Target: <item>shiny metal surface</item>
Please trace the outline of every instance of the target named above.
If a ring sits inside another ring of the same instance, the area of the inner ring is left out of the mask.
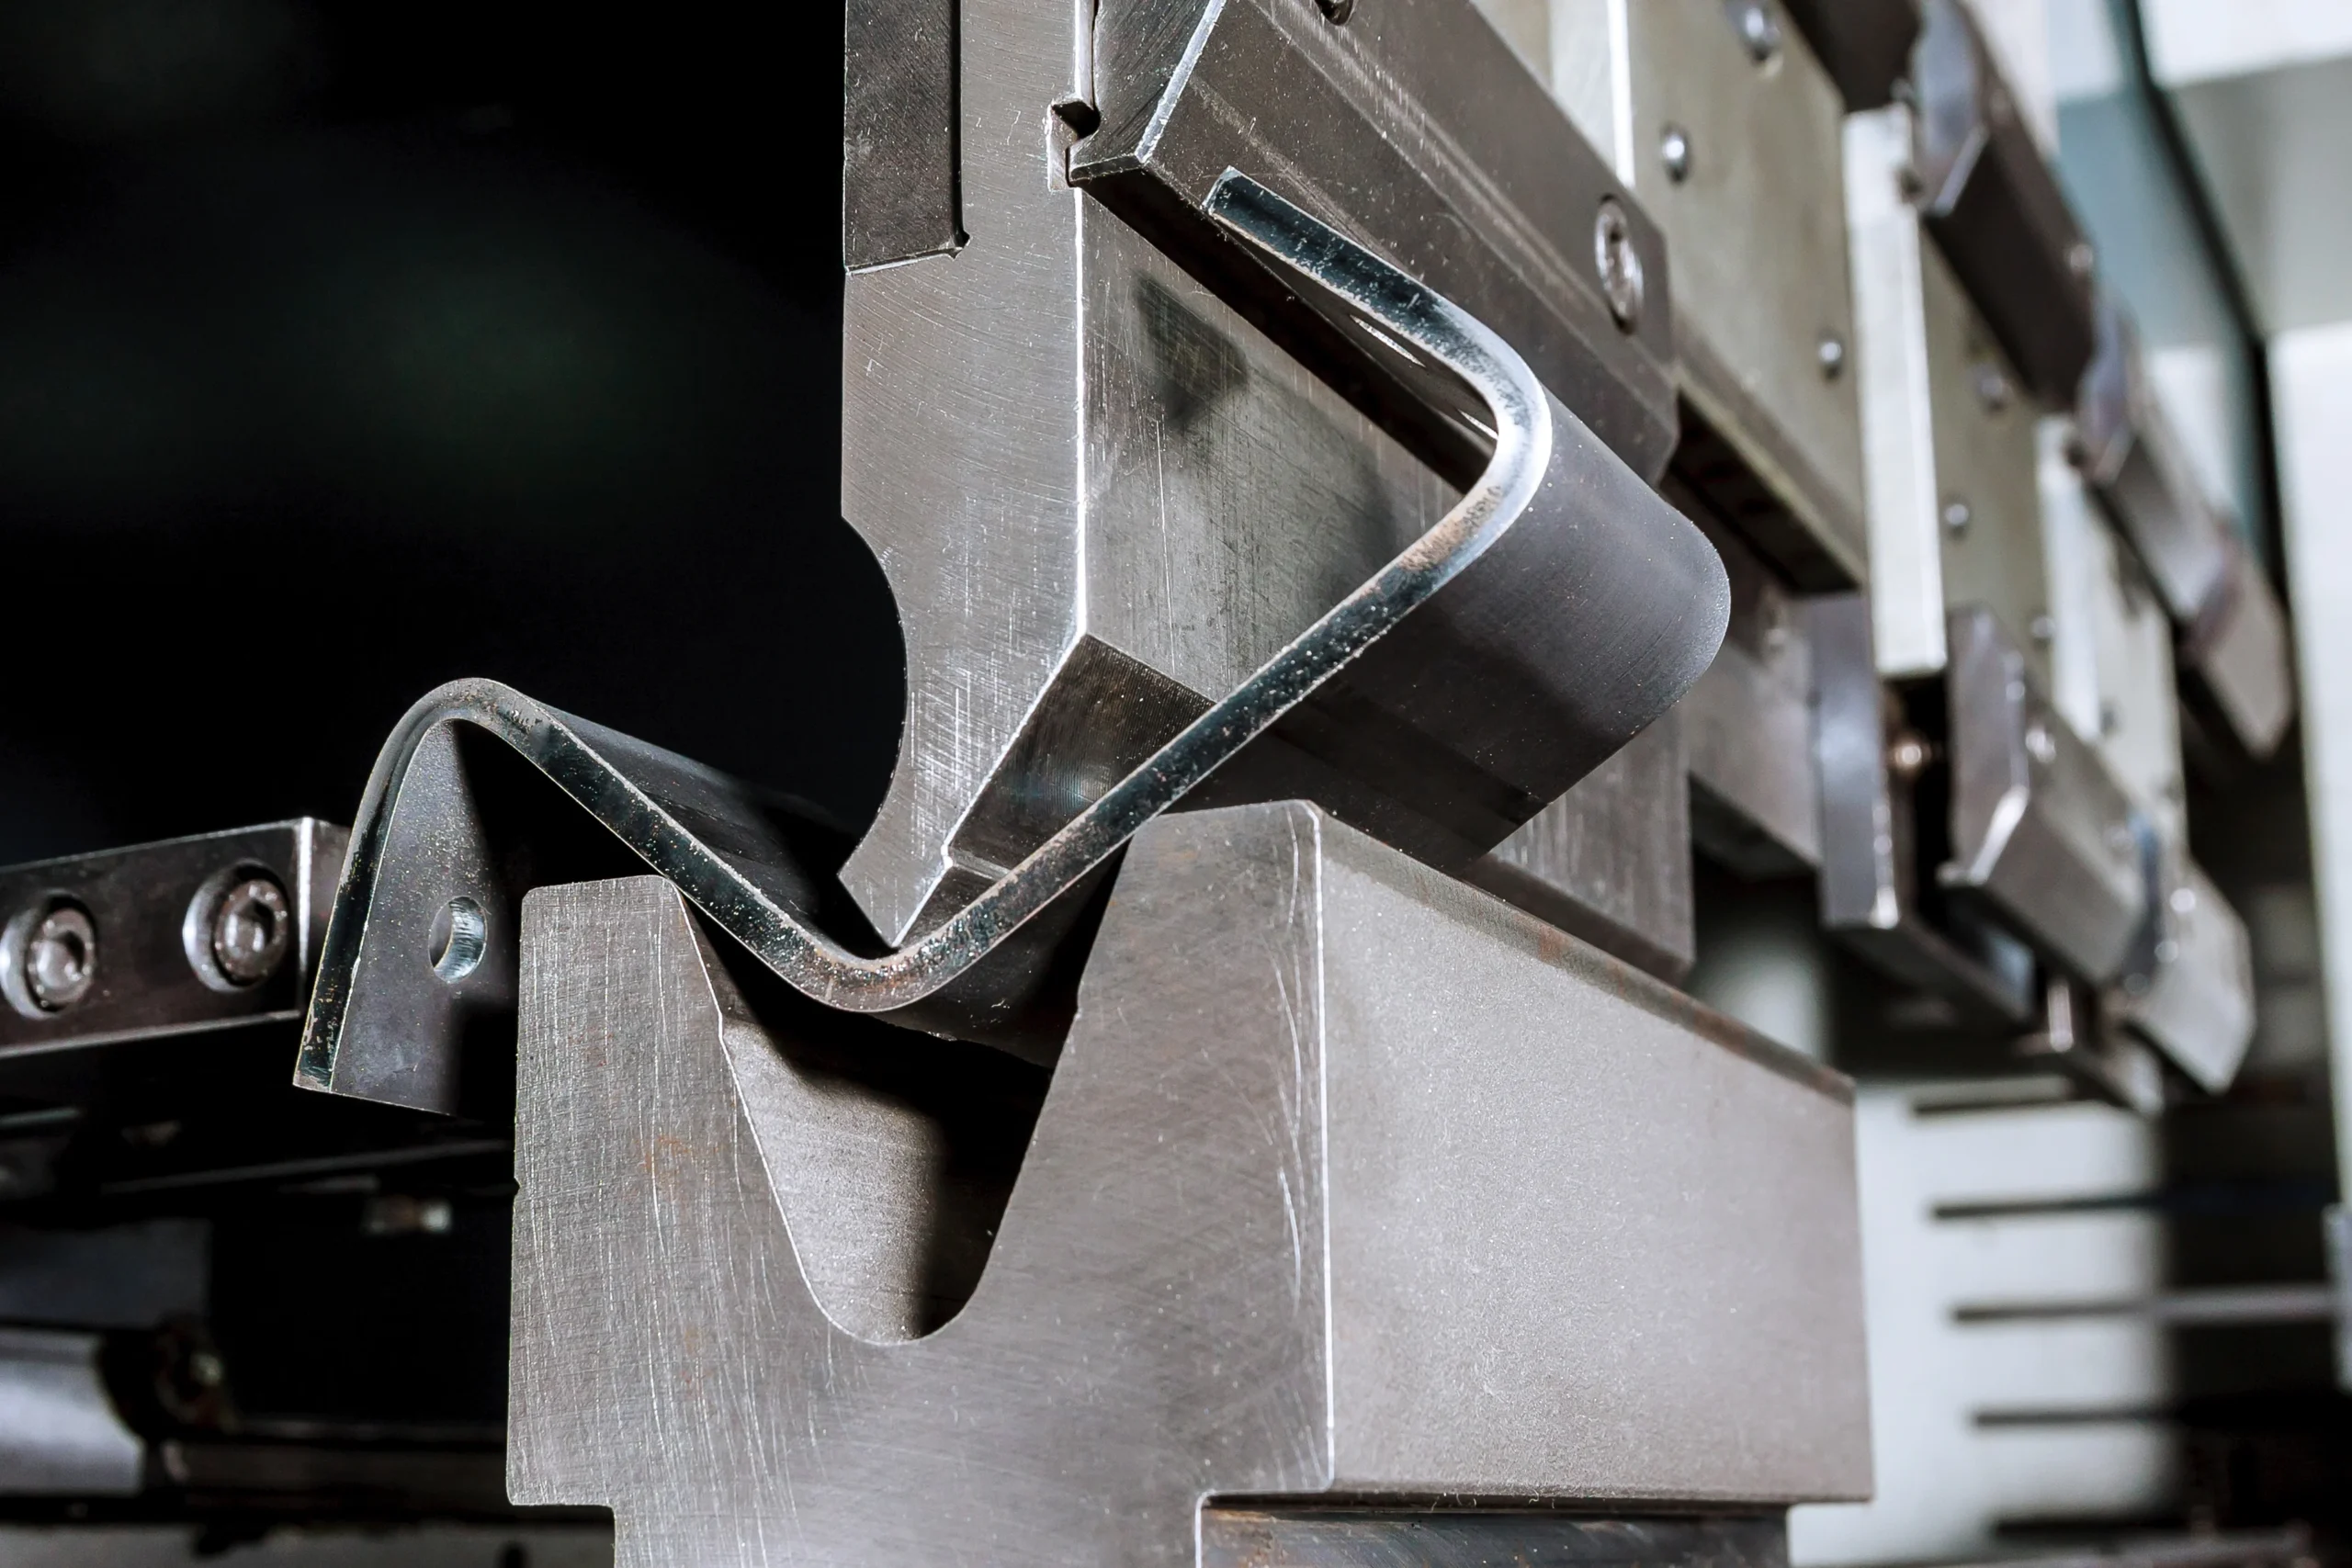
[[[845,268],[854,271],[955,252],[964,241],[958,169],[956,0],[850,0],[844,8],[844,97],[842,154],[842,254]]]
[[[1191,1562],[1204,1494],[1428,1501],[1445,1495],[1769,1505],[1868,1489],[1850,1113],[1844,1082],[1523,916],[1294,804],[1162,818],[1126,859],[1087,974],[1079,1015],[969,1300],[931,1334],[894,1344],[854,1332],[859,1269],[811,1293],[808,1167],[875,1169],[868,1145],[831,1133],[860,1113],[853,1082],[815,1097],[789,1089],[840,1015],[754,1019],[673,889],[650,877],[540,890],[528,903],[519,1078],[509,1487],[516,1501],[610,1505],[620,1564],[708,1560]],[[937,1236],[956,1227],[917,1193],[908,1221]]]
[[[1713,0],[1572,0],[1553,14],[1553,50],[1590,62],[1561,82],[1565,107],[1657,221],[1671,254],[1680,388],[1708,435],[1694,446],[1687,431],[1675,471],[1799,580],[1817,587],[1852,587],[1868,574],[1859,416],[1854,380],[1838,366],[1825,369],[1821,344],[1850,344],[1854,332],[1839,165],[1842,100],[1800,35],[1758,60],[1738,24],[1741,8]]]
[[[1539,378],[1636,472],[1655,479],[1674,444],[1673,336],[1665,238],[1470,0],[1370,6],[1340,27],[1289,0],[1112,0],[1095,8],[1093,91],[1102,127],[1071,150],[1069,177],[1206,276],[1229,276],[1229,255],[1197,217],[1228,168],[1255,178],[1475,314],[1524,358]]]
[[[1871,592],[1880,672],[1892,680],[1940,672],[1946,660],[1945,616],[1952,609],[1979,604],[1993,611],[2026,652],[2039,680],[2047,681],[2046,651],[2031,635],[2049,607],[2039,533],[2033,411],[2010,364],[1925,228],[1905,190],[1912,163],[1912,111],[1899,105],[1849,118],[1845,147],[1858,336],[1855,367],[1860,397],[1870,532]]]
[[[1718,528],[1708,528],[1731,581],[1733,606],[1724,649],[1678,708],[1689,761],[1690,831],[1694,845],[1722,864],[1747,875],[1784,874],[1819,866],[1822,857],[1822,799],[1814,744],[1814,671],[1807,600],[1789,592],[1741,540]]]
[[[2120,303],[2104,297],[2099,304],[2098,354],[2085,373],[2075,406],[2082,470],[2109,509],[2176,621],[2192,624],[2222,589],[2229,570],[2228,527],[2211,504],[2147,377],[2135,328]]]
[[[845,294],[843,512],[878,558],[899,603],[908,663],[908,705],[899,760],[879,813],[842,871],[843,883],[884,941],[897,944],[937,923],[1017,857],[991,840],[1008,815],[1058,828],[1097,790],[1155,750],[1442,514],[1480,465],[1482,443],[1363,367],[1354,330],[1296,310],[1285,284],[1222,238],[1204,204],[1229,167],[1268,185],[1487,320],[1581,419],[1646,476],[1662,465],[1674,435],[1666,262],[1655,228],[1625,208],[1649,307],[1630,334],[1611,321],[1594,263],[1595,213],[1617,186],[1467,0],[1374,9],[1340,27],[1288,0],[1066,6],[1028,0],[975,0],[960,8],[960,190],[967,242],[953,256],[853,275]],[[1039,773],[1043,732],[1096,738],[1099,751]],[[1358,405],[1317,381],[1336,366]]]
[[[1963,0],[1924,0],[1911,73],[1917,101],[1914,155],[1922,219],[2033,395],[2056,407],[2071,402],[2095,347],[2092,252],[2019,107],[2014,88]]]
[[[1492,421],[1487,468],[1444,518],[1206,711],[1107,780],[1079,814],[910,945],[882,954],[831,933],[820,908],[830,865],[748,789],[689,761],[560,714],[492,682],[457,682],[420,703],[388,744],[369,784],[306,1031],[297,1082],[428,1109],[452,1104],[463,1015],[493,1016],[510,1005],[514,904],[538,878],[499,850],[450,730],[461,725],[503,740],[806,995],[859,1011],[894,1011],[939,996],[930,1024],[1049,1055],[1056,1032],[1022,1016],[1040,956],[1007,949],[993,975],[984,965],[1015,932],[1080,884],[1144,822],[1173,804],[1307,796],[1442,866],[1466,867],[1669,707],[1712,660],[1728,613],[1721,564],[1702,536],[1594,440],[1478,322],[1243,177],[1223,184],[1216,209],[1234,234],[1413,379],[1429,407],[1467,434]],[[489,934],[480,968],[445,984],[424,950],[434,918],[456,897],[481,907]]]
[[[98,1364],[101,1338],[96,1335],[0,1327],[0,1495],[103,1496],[134,1495],[141,1487],[143,1446],[113,1408]]]
[[[0,919],[11,934],[0,949],[8,964],[0,1009],[0,1059],[11,1054],[102,1044],[299,1016],[307,998],[347,838],[341,827],[303,819],[0,869]],[[232,907],[231,896],[258,881],[279,901],[264,921],[258,894],[248,892]],[[216,946],[232,914],[238,923],[227,967]],[[43,957],[43,943],[78,950]],[[66,944],[66,922],[84,934]]]
[[[1661,1517],[1618,1520],[1494,1508],[1421,1511],[1400,1517],[1360,1509],[1212,1504],[1200,1515],[1200,1568],[1476,1568],[1509,1562],[1518,1568],[1568,1568],[1568,1564],[1619,1565],[1628,1568],[1785,1568],[1788,1553],[1785,1525],[1778,1518]]]
[[[2259,564],[2232,540],[2230,578],[2197,625],[2188,629],[2179,653],[2180,666],[2192,677],[2191,687],[2221,716],[2246,750],[2258,759],[2273,754],[2295,715],[2296,700],[2290,639],[2284,609]]]
[[[1986,611],[1955,613],[1951,626],[1952,657],[1947,683],[1951,775],[1951,861],[1938,872],[1946,889],[1979,892],[2071,974],[2097,985],[2119,978],[2150,909],[2152,888],[2143,849],[2145,821],[2097,754],[2051,706],[2029,671],[2025,658]]]
[[[2152,940],[2153,971],[2127,976],[2111,1004],[2115,1016],[2160,1048],[2199,1088],[2218,1094],[2232,1083],[2252,1041],[2256,1021],[2256,991],[2251,945],[2245,923],[2202,871],[2180,851],[2166,852]]]
[[[1898,775],[1889,760],[1900,745],[1925,747],[1925,739],[1907,731],[1902,714],[1877,677],[1871,649],[1871,612],[1864,595],[1821,595],[1808,604],[1807,620],[1815,675],[1815,747],[1819,767],[1822,815],[1819,904],[1822,925],[1889,976],[1942,998],[1972,1020],[2022,1027],[2038,1009],[2031,953],[2014,938],[1981,921],[1956,928],[1928,919],[1921,886],[1919,832],[1911,779]]]
[[[1684,724],[1679,708],[1656,723],[1468,870],[1465,879],[1652,975],[1677,984],[1688,974],[1696,955],[1691,861],[1691,818]]]

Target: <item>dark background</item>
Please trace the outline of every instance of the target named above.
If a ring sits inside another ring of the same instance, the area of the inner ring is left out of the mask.
[[[840,12],[682,4],[631,15],[534,4],[322,4],[296,0],[0,0],[0,863],[306,814],[349,821],[376,750],[407,705],[447,678],[481,675],[866,820],[888,776],[902,705],[901,656],[888,590],[869,552],[838,516]]]

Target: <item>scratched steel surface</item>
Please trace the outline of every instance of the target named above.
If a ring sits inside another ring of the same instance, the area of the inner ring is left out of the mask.
[[[619,1562],[1190,1562],[1206,1494],[1489,1495],[1761,1504],[1861,1494],[1869,1483],[1849,1098],[1840,1081],[1535,921],[1293,804],[1162,818],[1133,845],[1086,976],[1079,1017],[998,1223],[986,1204],[950,1213],[953,1161],[923,1167],[923,1138],[956,1140],[956,1116],[876,1118],[854,1083],[814,1069],[826,1014],[752,1015],[672,889],[652,877],[540,890],[527,903],[519,1090],[509,1482],[514,1500],[610,1505]],[[907,1250],[865,1268],[814,1235],[827,1192],[865,1189],[889,1169],[920,1254],[995,1230],[976,1289],[945,1326],[906,1339]]]

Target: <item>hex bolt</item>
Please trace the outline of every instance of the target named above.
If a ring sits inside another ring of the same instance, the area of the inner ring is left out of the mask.
[[[1942,521],[1946,530],[1956,536],[1964,535],[1973,522],[1973,511],[1964,500],[1954,498],[1947,502],[1942,511]]]
[[[61,1012],[84,999],[94,987],[97,963],[97,939],[94,923],[86,911],[74,905],[61,905],[48,911],[30,932],[25,943],[22,970],[25,990],[38,1008],[46,1012]]]
[[[1669,123],[1664,128],[1660,143],[1661,160],[1666,173],[1672,183],[1680,184],[1688,178],[1691,168],[1691,144],[1688,132],[1679,125]]]
[[[1594,235],[1596,266],[1609,307],[1620,329],[1631,333],[1639,323],[1645,291],[1643,264],[1634,243],[1630,220],[1622,206],[1613,197],[1602,198],[1597,214]]]
[[[1816,347],[1816,363],[1825,380],[1835,381],[1840,378],[1846,365],[1848,352],[1846,344],[1840,336],[1834,333],[1824,333],[1819,339]]]
[[[254,875],[237,883],[222,894],[212,914],[209,940],[211,953],[223,977],[240,987],[255,985],[276,972],[291,945],[292,920],[287,897],[274,879]]]
[[[1738,8],[1736,15],[1737,30],[1752,59],[1758,65],[1769,63],[1781,51],[1782,37],[1779,23],[1766,5],[1759,0],[1750,0]]]

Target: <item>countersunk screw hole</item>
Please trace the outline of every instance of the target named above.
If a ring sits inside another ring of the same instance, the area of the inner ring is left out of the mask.
[[[1620,329],[1628,332],[1635,330],[1640,319],[1645,289],[1643,264],[1634,244],[1631,223],[1623,206],[1613,197],[1601,199],[1595,224],[1595,261],[1609,308]]]
[[[1691,144],[1688,132],[1679,125],[1668,124],[1662,133],[1660,146],[1663,166],[1670,181],[1679,184],[1686,180],[1691,171]]]
[[[1779,23],[1765,5],[1758,0],[1748,0],[1736,8],[1736,27],[1754,62],[1759,65],[1770,63],[1781,51],[1782,38]]]
[[[447,984],[455,984],[470,975],[481,964],[487,946],[487,921],[480,904],[468,897],[453,897],[435,916],[428,936],[428,959],[436,976]]]

